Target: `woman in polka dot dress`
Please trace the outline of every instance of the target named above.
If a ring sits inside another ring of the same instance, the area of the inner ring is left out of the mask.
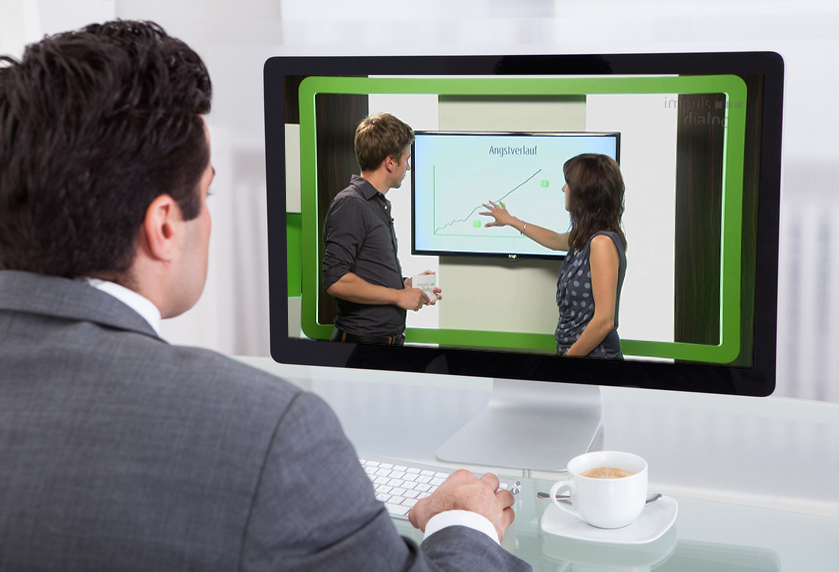
[[[577,357],[585,356],[612,359],[623,359],[618,332],[619,300],[626,270],[626,239],[621,228],[621,218],[624,211],[624,183],[618,164],[609,156],[597,154],[581,154],[570,159],[562,166],[566,183],[562,188],[571,222],[570,232],[560,233],[522,221],[508,212],[503,204],[490,202],[483,206],[488,210],[479,214],[494,217],[485,226],[511,226],[532,240],[552,250],[568,251],[560,271],[557,286],[557,304],[559,308],[559,319],[555,335],[558,354]]]

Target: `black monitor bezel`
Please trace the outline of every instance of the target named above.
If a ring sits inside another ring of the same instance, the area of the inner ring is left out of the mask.
[[[269,260],[269,294],[271,355],[276,362],[331,367],[352,367],[353,355],[364,352],[364,368],[416,372],[415,363],[449,363],[447,373],[458,375],[638,387],[654,389],[764,396],[771,394],[775,386],[777,341],[778,235],[779,226],[784,62],[775,52],[716,52],[696,53],[584,55],[442,56],[280,56],[267,59],[264,69],[266,168]],[[756,260],[758,287],[755,292],[753,359],[751,368],[701,364],[581,359],[463,349],[373,346],[289,338],[287,304],[284,75],[362,76],[371,75],[492,75],[496,74],[535,75],[648,75],[667,74],[680,75],[763,74],[763,115],[761,125]]]

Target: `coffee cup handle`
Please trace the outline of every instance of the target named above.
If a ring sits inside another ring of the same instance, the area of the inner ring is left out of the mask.
[[[550,490],[550,500],[555,506],[577,518],[582,520],[582,517],[579,512],[566,503],[559,502],[556,498],[557,493],[568,491],[571,494],[572,483],[568,481],[561,481],[553,484]]]

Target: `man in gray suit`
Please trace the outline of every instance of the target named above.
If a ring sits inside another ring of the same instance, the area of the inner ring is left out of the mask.
[[[204,286],[211,223],[205,200],[213,177],[208,134],[202,116],[210,110],[211,84],[203,63],[193,51],[154,24],[122,21],[50,37],[28,47],[20,63],[7,57],[0,61],[0,570],[472,570],[530,569],[498,545],[512,518],[512,494],[496,491],[498,478],[459,471],[411,511],[411,523],[428,533],[420,546],[398,536],[330,408],[321,400],[285,382],[208,351],[169,345],[158,336],[160,319],[179,315],[194,305]]]

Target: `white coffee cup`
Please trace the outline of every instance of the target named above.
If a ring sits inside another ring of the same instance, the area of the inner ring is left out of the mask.
[[[568,480],[554,483],[550,491],[551,502],[560,509],[595,527],[608,529],[624,527],[633,522],[643,511],[646,500],[648,485],[648,467],[644,459],[632,453],[613,451],[598,451],[584,454],[574,458],[567,464]],[[598,478],[582,475],[590,470],[606,467],[626,471],[632,475],[615,478]],[[572,506],[557,500],[556,495],[565,492],[569,494]]]

